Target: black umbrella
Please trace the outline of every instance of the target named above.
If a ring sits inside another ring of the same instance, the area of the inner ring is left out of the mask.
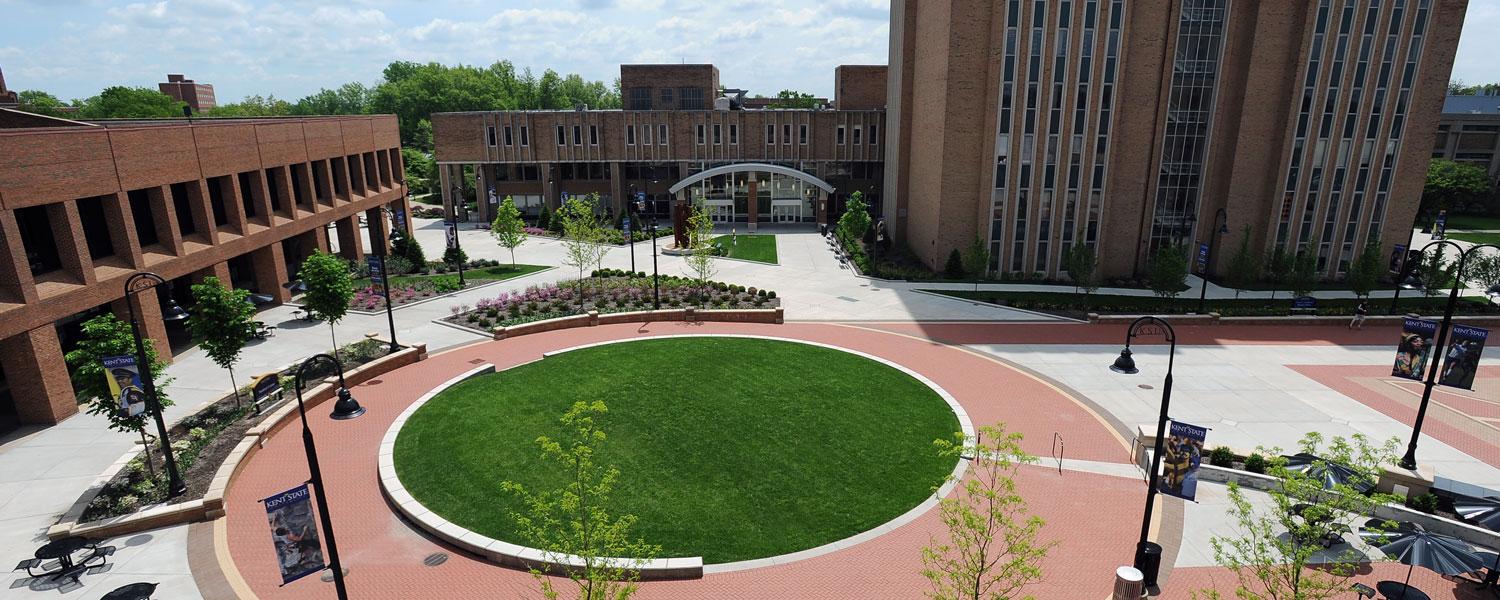
[[[256,293],[248,295],[248,299],[254,306],[259,306],[273,303],[275,300],[273,296],[266,294],[260,294]]]
[[[1477,555],[1470,544],[1454,537],[1429,532],[1418,525],[1415,531],[1379,547],[1381,551],[1410,566],[1406,580],[1402,586],[1402,596],[1406,595],[1412,571],[1417,566],[1448,576],[1477,572],[1485,567],[1483,559]]]
[[[1286,468],[1290,471],[1303,472],[1315,479],[1321,480],[1324,489],[1333,490],[1338,483],[1349,486],[1361,493],[1367,493],[1374,489],[1376,483],[1349,466],[1306,453],[1300,453],[1286,457]]]
[[[1360,539],[1371,546],[1382,546],[1412,534],[1418,531],[1418,526],[1413,523],[1405,521],[1394,522],[1394,528],[1386,528],[1387,520],[1374,518],[1369,520],[1360,528],[1359,535]]]
[[[308,289],[305,283],[301,279],[282,284],[283,287],[289,290],[294,294],[304,293]]]
[[[1459,495],[1455,497],[1454,503],[1455,511],[1467,522],[1492,530],[1500,531],[1500,497],[1477,498]]]

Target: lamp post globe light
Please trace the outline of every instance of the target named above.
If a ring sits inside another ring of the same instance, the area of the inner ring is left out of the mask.
[[[134,341],[136,362],[143,386],[148,408],[155,422],[167,472],[169,497],[176,497],[186,492],[186,485],[180,475],[169,439],[153,378],[152,369],[146,353],[132,298],[140,291],[153,290],[160,285],[170,286],[161,276],[150,272],[139,272],[132,275],[125,281],[124,289],[131,333]],[[162,320],[169,322],[185,320],[189,316],[171,297],[169,292]]]
[[[1500,250],[1500,246],[1489,244],[1476,244],[1466,249],[1451,240],[1436,240],[1425,245],[1418,253],[1419,261],[1435,246],[1440,254],[1449,244],[1459,251],[1460,256],[1454,275],[1450,293],[1432,350],[1436,355],[1428,360],[1428,370],[1424,382],[1423,392],[1407,449],[1399,464],[1402,468],[1413,469],[1417,468],[1416,451],[1425,417],[1440,368],[1442,354],[1445,350],[1452,323],[1452,318],[1464,279],[1464,272],[1470,258],[1482,248],[1489,248]],[[1414,269],[1408,269],[1409,274],[1400,284],[1401,289],[1422,290],[1424,285]],[[1500,284],[1489,288],[1486,293],[1493,302],[1495,292],[1500,292]]]
[[[1149,541],[1148,537],[1158,486],[1158,474],[1163,451],[1170,404],[1176,343],[1175,331],[1166,320],[1153,316],[1143,316],[1132,322],[1127,331],[1125,346],[1109,368],[1113,371],[1124,374],[1135,374],[1139,372],[1130,349],[1131,340],[1138,335],[1161,333],[1169,344],[1168,367],[1164,380],[1156,435],[1149,473],[1148,489],[1140,533],[1136,549],[1133,566],[1144,574],[1144,582],[1147,587],[1156,585],[1162,549],[1160,545]]]
[[[338,381],[337,398],[330,418],[337,420],[346,420],[358,417],[365,413],[365,409],[353,398],[346,385],[342,365],[336,358],[327,354],[317,354],[307,359],[298,366],[296,373],[296,395],[302,426],[302,434],[309,471],[324,537],[327,544],[329,563],[338,598],[342,600],[347,600],[348,596],[338,551],[313,437],[307,420],[303,396],[305,375],[308,368],[320,362],[329,362],[337,369]]]

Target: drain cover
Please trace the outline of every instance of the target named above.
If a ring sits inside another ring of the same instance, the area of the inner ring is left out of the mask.
[[[446,562],[449,556],[446,553],[438,552],[429,555],[423,559],[423,564],[429,567],[434,567],[442,564]]]
[[[1140,384],[1139,383],[1138,388],[1148,390],[1154,389],[1152,385],[1148,384]]]
[[[467,363],[476,365],[481,364],[485,362],[485,360],[480,358],[476,358],[469,361]]]
[[[858,302],[859,300],[857,299],[845,296],[838,296],[837,299],[838,299],[849,302]]]

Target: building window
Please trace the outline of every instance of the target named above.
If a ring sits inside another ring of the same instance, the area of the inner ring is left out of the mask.
[[[630,89],[629,96],[629,110],[651,110],[651,88],[647,87],[636,87]]]
[[[852,141],[854,145],[860,145],[862,142],[862,131],[859,126],[855,126],[852,132],[853,136]]]
[[[772,124],[768,124],[766,127],[766,145],[773,145],[775,142],[775,126]]]
[[[721,130],[721,125],[717,123],[713,125],[713,144],[718,145],[722,143]]]
[[[651,130],[652,128],[649,124],[640,126],[641,144],[646,145],[651,145]]]
[[[700,110],[704,109],[704,92],[702,88],[692,87],[683,87],[679,89],[679,108],[685,110]]]
[[[839,125],[836,130],[836,145],[843,145],[845,142],[845,126]]]
[[[661,106],[665,109],[669,109],[672,107],[674,100],[673,88],[665,87],[660,89],[660,100]]]
[[[22,243],[31,272],[35,276],[61,269],[61,262],[51,224],[47,214],[47,207],[39,205],[16,209],[14,213],[22,239]]]
[[[504,130],[504,142],[506,146],[513,146],[514,142],[512,132],[512,126],[505,126],[503,132]]]
[[[729,143],[732,145],[738,145],[737,124],[729,124]]]
[[[90,258],[95,261],[115,254],[112,240],[103,204],[105,198],[99,197],[77,199],[77,206],[79,217],[79,221],[82,226]],[[215,185],[216,180],[210,180],[210,186]],[[115,201],[112,195],[108,201]]]
[[[557,146],[562,146],[566,145],[565,128],[561,124],[556,127]]]
[[[487,126],[487,145],[492,147],[496,145],[496,132],[494,126]]]
[[[596,125],[590,125],[589,131],[590,133],[590,145],[597,146],[599,142],[598,133],[598,129]]]
[[[197,233],[192,204],[186,182],[178,182],[168,186],[173,209],[177,218],[179,234],[183,236],[188,236]]]
[[[696,143],[699,145],[703,145],[705,142],[705,126],[702,124],[698,124],[696,127]]]
[[[802,123],[799,127],[799,143],[802,145],[808,145],[808,125]]]
[[[626,125],[626,141],[627,145],[633,145],[636,143],[635,134],[636,130],[634,125]]]
[[[658,134],[657,143],[660,145],[668,145],[668,126],[662,123],[658,128]]]
[[[782,131],[782,144],[791,144],[792,142],[791,124],[783,124]]]
[[[529,146],[529,134],[527,126],[520,126],[520,145],[524,147]]]
[[[869,145],[878,145],[878,125],[869,125]]]
[[[573,145],[582,145],[582,139],[581,134],[582,128],[578,125],[573,126]]]

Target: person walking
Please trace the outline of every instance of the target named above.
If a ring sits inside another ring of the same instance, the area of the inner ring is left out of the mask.
[[[1362,326],[1368,312],[1367,303],[1366,301],[1360,301],[1354,311],[1354,315],[1347,328],[1362,330]]]

